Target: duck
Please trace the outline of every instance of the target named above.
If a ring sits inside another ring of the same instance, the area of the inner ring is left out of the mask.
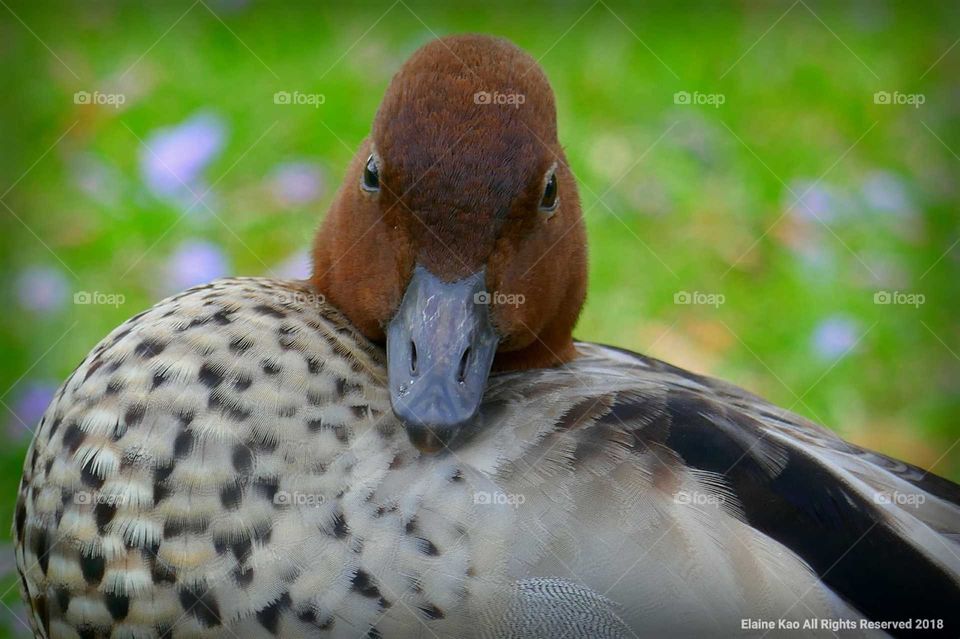
[[[555,101],[547,77],[534,59],[507,40],[483,35],[454,35],[433,40],[414,52],[393,78],[312,245],[313,271],[307,280],[241,277],[221,279],[172,296],[121,324],[93,349],[57,391],[27,452],[13,526],[21,590],[36,637],[52,638],[490,637],[639,637],[958,636],[960,618],[960,486],[917,467],[845,442],[831,431],[735,386],[626,350],[572,338],[586,294],[587,241],[575,180],[558,139]]]

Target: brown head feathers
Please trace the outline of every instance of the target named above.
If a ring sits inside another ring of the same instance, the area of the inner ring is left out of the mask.
[[[417,264],[445,281],[455,281],[484,269],[491,321],[501,337],[495,368],[527,368],[553,365],[575,357],[571,335],[586,292],[586,241],[577,191],[557,137],[556,112],[552,89],[536,61],[506,40],[478,35],[459,35],[432,41],[414,53],[392,80],[377,113],[370,138],[364,141],[315,240],[313,284],[369,338],[382,342],[385,326],[395,314]]]

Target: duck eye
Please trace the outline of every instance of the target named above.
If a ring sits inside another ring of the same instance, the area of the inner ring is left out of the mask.
[[[362,188],[367,191],[372,192],[378,191],[380,187],[380,183],[379,168],[375,156],[371,154],[368,158],[363,172],[362,183]]]
[[[558,202],[558,194],[557,181],[555,172],[552,172],[547,179],[541,201],[539,207],[540,211],[551,212],[556,209]]]

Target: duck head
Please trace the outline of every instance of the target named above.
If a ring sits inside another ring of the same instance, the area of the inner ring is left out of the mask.
[[[315,239],[312,283],[371,340],[386,344],[389,387],[393,410],[404,425],[412,442],[423,451],[438,451],[462,433],[476,417],[491,369],[511,370],[558,365],[577,356],[571,335],[586,292],[586,242],[577,189],[558,140],[554,97],[548,81],[535,60],[504,39],[469,35],[436,39],[416,51],[393,78],[376,115],[371,136],[363,142]]]

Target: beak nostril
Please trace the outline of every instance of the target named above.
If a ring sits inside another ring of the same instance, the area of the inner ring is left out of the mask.
[[[458,382],[463,383],[466,377],[467,368],[472,349],[469,346],[463,353],[460,362],[458,372]]]
[[[477,301],[485,280],[484,269],[455,282],[445,282],[417,264],[399,307],[386,328],[386,358],[391,407],[415,446],[425,453],[455,440],[458,433],[479,424],[477,418],[500,337],[491,323],[487,305]],[[431,431],[440,443],[425,438]]]

